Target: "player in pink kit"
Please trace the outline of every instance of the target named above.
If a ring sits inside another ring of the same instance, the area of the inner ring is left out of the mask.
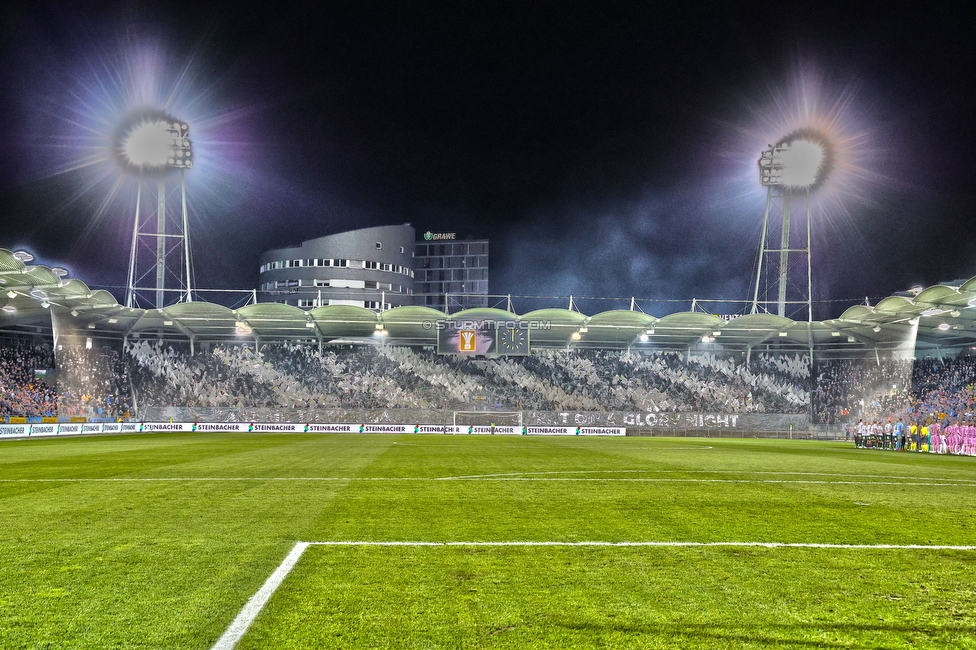
[[[938,422],[934,422],[930,427],[930,434],[931,438],[930,451],[932,453],[946,453],[944,437],[942,431],[942,425]]]
[[[960,449],[960,454],[971,455],[976,455],[976,428],[970,424],[960,428],[961,430],[962,443]]]

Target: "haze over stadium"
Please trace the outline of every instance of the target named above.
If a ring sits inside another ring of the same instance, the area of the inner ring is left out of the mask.
[[[964,235],[951,252],[937,233],[960,232],[969,212],[964,168],[948,161],[967,158],[968,49],[954,46],[952,27],[935,44],[890,26],[935,21],[923,14],[871,16],[857,37],[833,26],[827,14],[784,16],[778,26],[759,10],[655,11],[618,7],[596,16],[579,6],[556,19],[539,9],[514,8],[513,21],[489,10],[431,16],[422,9],[323,9],[301,14],[320,26],[322,36],[291,38],[287,49],[277,39],[295,23],[288,15],[265,19],[260,8],[231,12],[233,27],[219,25],[215,4],[189,26],[159,5],[52,16],[43,9],[12,11],[5,57],[3,197],[12,243],[30,243],[38,259],[63,266],[97,286],[123,286],[128,238],[118,219],[134,201],[134,182],[119,180],[104,152],[104,138],[133,107],[159,106],[192,124],[199,160],[189,180],[191,220],[201,251],[195,270],[211,287],[252,287],[259,251],[358,225],[411,222],[423,230],[456,231],[494,241],[492,293],[742,299],[749,295],[764,194],[755,184],[755,159],[762,148],[800,127],[836,134],[837,166],[823,193],[823,219],[814,230],[815,300],[847,301],[818,305],[817,319],[837,315],[853,301],[972,275],[973,242]]]

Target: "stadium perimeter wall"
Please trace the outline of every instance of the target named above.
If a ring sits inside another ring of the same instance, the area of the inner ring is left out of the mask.
[[[531,426],[570,426],[625,427],[629,430],[658,432],[662,435],[673,435],[669,432],[687,431],[696,433],[725,431],[736,432],[785,433],[811,431],[809,415],[783,414],[649,413],[631,412],[583,412],[523,411],[523,424]],[[150,407],[143,408],[142,420],[161,422],[171,421],[188,422],[298,422],[371,423],[418,423],[434,425],[454,424],[454,411],[441,411],[422,409],[317,409],[194,407]],[[478,413],[478,419],[491,422],[491,412]],[[500,413],[498,424],[507,424]]]

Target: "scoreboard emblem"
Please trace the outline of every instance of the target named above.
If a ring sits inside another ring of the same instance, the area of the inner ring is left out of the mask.
[[[459,352],[476,352],[476,334],[475,330],[469,329],[464,329],[458,331],[458,348]]]

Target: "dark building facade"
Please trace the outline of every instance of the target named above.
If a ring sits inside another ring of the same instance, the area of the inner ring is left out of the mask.
[[[426,232],[422,241],[416,242],[414,263],[415,275],[415,304],[453,312],[468,308],[488,306],[489,240],[456,240],[453,233],[434,233]]]
[[[414,261],[415,229],[408,224],[359,229],[309,240],[298,246],[267,251],[260,256],[258,297],[260,302],[276,302],[304,308],[312,308],[331,304],[352,305],[380,311],[398,306],[414,304]]]

